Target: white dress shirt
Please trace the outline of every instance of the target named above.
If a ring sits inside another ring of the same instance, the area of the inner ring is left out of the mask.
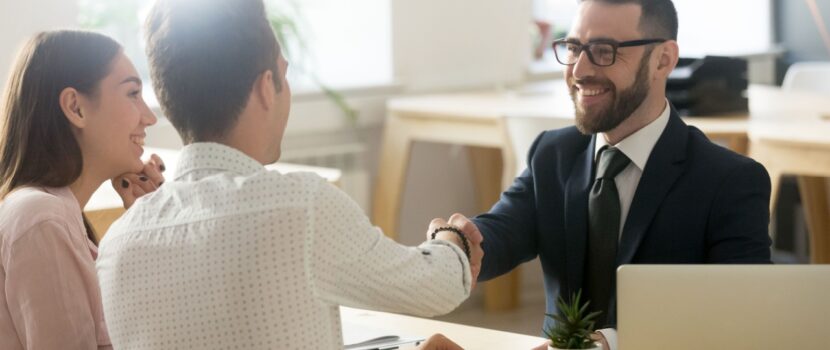
[[[631,163],[616,176],[614,180],[618,191],[621,207],[620,226],[620,237],[634,196],[652,150],[662,134],[669,120],[670,108],[667,101],[666,106],[660,116],[649,124],[612,146],[618,149],[630,159]],[[599,151],[608,144],[605,132],[596,136],[595,155],[595,162],[598,161]]]
[[[644,127],[612,146],[618,149],[630,159],[631,163],[614,178],[619,196],[621,209],[619,238],[621,237],[630,207],[650,155],[668,123],[671,109],[667,101],[666,106],[659,117]],[[617,339],[616,330],[608,328],[599,330],[609,343],[610,350],[617,350]],[[602,133],[596,137],[595,152],[595,161],[598,160],[599,152],[603,146],[608,145],[606,135]]]
[[[269,170],[236,149],[214,143],[196,143],[183,148],[174,179],[136,202],[110,229],[100,243],[97,265],[105,314],[113,346],[117,349],[343,349],[338,305],[430,316],[449,312],[469,296],[471,279],[469,262],[462,250],[450,242],[434,240],[412,248],[395,243],[373,227],[356,203],[317,175],[309,173],[282,174]]]

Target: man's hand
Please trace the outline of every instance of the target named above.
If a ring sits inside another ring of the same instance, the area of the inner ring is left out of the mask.
[[[113,178],[111,181],[112,186],[122,199],[125,209],[129,209],[137,198],[154,191],[165,181],[162,173],[165,169],[164,163],[158,155],[153,154],[148,161],[146,161],[142,170],[140,173],[126,173]]]
[[[600,343],[601,347],[601,349],[605,350],[609,350],[610,348],[609,344],[605,337],[603,333],[595,331],[595,332],[591,334],[591,339],[595,342],[596,342]]]
[[[419,350],[464,350],[459,345],[453,342],[441,334],[435,334],[432,336],[419,346],[416,348]]]
[[[431,235],[437,228],[451,226],[458,228],[463,233],[469,244],[470,250],[470,264],[472,279],[472,288],[475,288],[481,268],[481,264],[484,254],[481,244],[483,241],[483,236],[474,223],[463,215],[456,213],[451,216],[449,222],[439,218],[433,219],[429,226],[427,234],[427,240],[431,239]],[[447,231],[441,231],[435,237],[452,242],[463,248],[463,244],[459,238],[455,233]]]
[[[547,350],[550,345],[551,347],[551,341],[549,340],[544,343],[538,346],[533,348],[532,350]]]

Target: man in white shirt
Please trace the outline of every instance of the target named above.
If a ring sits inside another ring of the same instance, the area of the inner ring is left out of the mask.
[[[560,295],[566,300],[580,289],[591,302],[589,311],[601,311],[597,324],[605,350],[616,349],[615,269],[622,264],[770,263],[770,240],[768,235],[770,180],[762,165],[712,143],[697,128],[686,126],[666,98],[666,81],[678,62],[677,14],[671,0],[581,0],[569,36],[554,43],[556,59],[565,66],[565,76],[576,110],[575,127],[543,132],[536,140],[528,153],[528,169],[518,177],[489,212],[473,219],[470,228],[483,234],[485,255],[480,276],[482,282],[505,273],[539,255],[543,267],[547,297],[547,313],[556,313],[555,302]],[[553,319],[547,318],[544,327],[553,326]]]
[[[429,316],[448,313],[468,297],[477,275],[482,255],[480,235],[466,237],[449,224],[465,224],[456,220],[432,222],[430,230],[434,238],[417,247],[402,246],[384,236],[346,195],[315,174],[283,174],[266,170],[263,165],[277,161],[290,106],[290,89],[285,78],[287,67],[266,16],[262,0],[157,0],[147,19],[147,49],[154,87],[166,115],[185,141],[175,175],[155,192],[140,199],[110,229],[101,242],[97,264],[106,319],[115,349],[219,348],[270,349],[342,349],[339,305]]]

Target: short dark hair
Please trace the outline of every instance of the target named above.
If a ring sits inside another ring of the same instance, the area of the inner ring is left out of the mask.
[[[641,6],[642,10],[639,26],[640,30],[646,35],[655,38],[677,40],[678,28],[678,18],[675,6],[671,0],[580,0],[580,2],[595,1],[613,4],[636,4]]]
[[[280,49],[265,11],[263,0],[158,0],[150,11],[146,23],[147,52],[152,81],[164,113],[179,133],[185,143],[204,141],[214,141],[222,137],[234,126],[250,95],[253,84],[259,75],[269,69],[278,77],[277,60],[280,54]],[[274,83],[278,91],[282,88],[279,79],[274,78]]]

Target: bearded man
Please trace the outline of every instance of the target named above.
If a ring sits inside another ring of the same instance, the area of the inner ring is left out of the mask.
[[[482,233],[484,256],[479,281],[490,280],[539,255],[544,273],[547,313],[556,313],[555,302],[560,295],[567,300],[578,289],[591,301],[590,309],[601,312],[596,337],[606,343],[605,349],[616,349],[615,270],[622,264],[681,264],[770,263],[769,213],[770,179],[761,164],[710,142],[699,129],[686,125],[666,98],[666,81],[678,62],[677,14],[671,0],[582,0],[569,35],[553,44],[558,62],[566,66],[565,76],[576,111],[575,127],[542,132],[529,150],[527,167],[489,212],[470,219],[474,225],[463,226]],[[547,317],[545,327],[555,321]]]

